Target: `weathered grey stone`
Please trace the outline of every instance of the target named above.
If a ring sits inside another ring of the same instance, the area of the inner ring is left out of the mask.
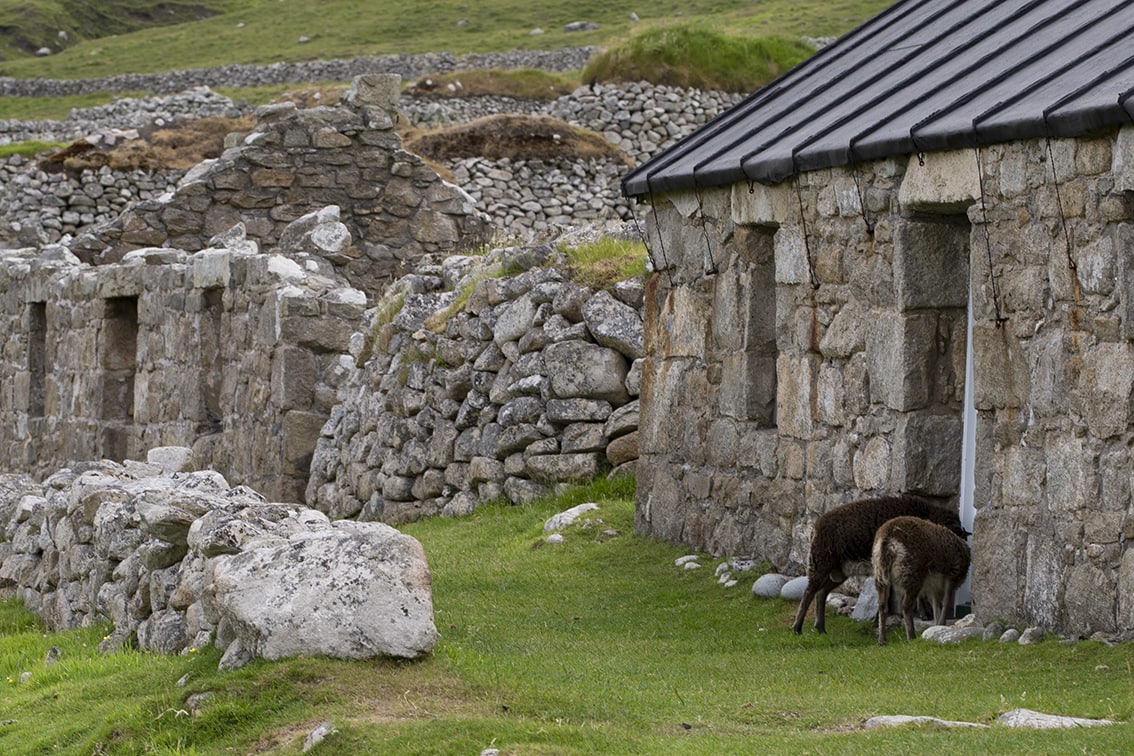
[[[630,400],[624,384],[628,368],[625,358],[615,350],[579,341],[552,343],[544,352],[553,395],[558,398],[585,398],[609,401],[614,404],[623,404]]]
[[[537,482],[548,484],[561,482],[584,483],[593,479],[600,473],[601,455],[593,453],[579,453],[577,454],[537,455],[526,458],[526,469],[530,477]]]
[[[639,458],[638,440],[640,439],[636,430],[627,434],[618,437],[608,443],[605,451],[607,459],[615,468]]]
[[[205,588],[205,599],[219,616],[229,619],[243,648],[270,660],[300,655],[323,655],[335,658],[362,659],[384,656],[417,658],[432,651],[438,637],[433,622],[430,573],[420,543],[380,523],[339,523],[336,527],[311,533],[283,544],[260,547],[213,560]]]
[[[1134,390],[1134,358],[1129,343],[1106,343],[1098,345],[1087,354],[1083,361],[1079,390],[1083,397],[1088,426],[1093,435],[1101,439],[1106,439],[1126,431],[1131,424],[1132,394]]]
[[[971,638],[981,638],[983,634],[983,627],[955,627],[943,625],[935,625],[927,628],[922,634],[922,639],[928,641],[935,641],[941,644],[956,644]]]
[[[532,329],[537,307],[529,295],[525,295],[505,306],[497,318],[494,330],[493,341],[498,347],[509,341],[517,341]]]
[[[185,613],[174,610],[163,610],[154,613],[137,626],[137,635],[139,648],[145,651],[167,654],[176,654],[186,647],[188,640],[186,633]]]
[[[1045,714],[1027,709],[1016,709],[999,715],[997,722],[1008,727],[1020,727],[1038,729],[1078,728],[1109,725],[1116,723],[1106,719],[1092,719]]]
[[[192,448],[173,446],[151,448],[147,453],[147,462],[158,467],[165,473],[186,472],[194,469]]]
[[[601,291],[586,302],[583,308],[584,321],[597,343],[616,350],[632,361],[644,356],[644,335],[641,318],[636,310],[617,300],[609,292]]]
[[[783,585],[787,582],[788,577],[775,573],[768,573],[759,577],[754,583],[752,588],[752,592],[755,596],[767,598],[778,598]]]
[[[187,545],[189,530],[196,517],[179,508],[150,501],[143,497],[139,497],[136,501],[136,508],[141,521],[142,528],[159,539],[175,544]]]
[[[551,399],[547,401],[546,406],[547,417],[552,422],[562,424],[577,422],[602,421],[610,417],[613,408],[609,401],[601,400],[573,398],[575,399]]]

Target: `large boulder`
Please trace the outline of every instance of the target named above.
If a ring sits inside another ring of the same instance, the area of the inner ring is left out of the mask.
[[[368,659],[379,655],[415,659],[431,652],[438,638],[433,619],[430,572],[420,542],[384,524],[340,521],[328,527],[251,544],[242,553],[213,557],[206,569],[204,596],[206,610],[220,627],[229,627],[246,652],[268,659],[317,655],[348,659]]]

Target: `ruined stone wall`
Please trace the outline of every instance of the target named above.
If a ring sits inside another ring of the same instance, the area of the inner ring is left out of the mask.
[[[302,216],[329,205],[338,206],[349,233],[335,245],[323,245],[325,258],[358,288],[372,295],[424,256],[451,252],[484,239],[485,223],[466,193],[444,181],[417,156],[403,151],[394,128],[400,79],[392,75],[371,75],[357,78],[342,107],[323,107],[301,110],[290,104],[261,107],[254,130],[214,160],[204,162],[184,176],[173,194],[137,203],[112,222],[82,234],[69,246],[82,261],[97,264],[116,261],[132,249],[163,246],[192,251],[203,249],[210,238],[242,222],[249,237],[266,247],[279,244],[284,227]]]
[[[551,493],[560,483],[584,483],[607,471],[632,472],[637,452],[638,396],[643,343],[641,279],[628,280],[600,292],[568,279],[550,245],[499,249],[481,258],[457,256],[399,281],[373,311],[350,349],[357,366],[340,387],[340,400],[316,447],[307,494],[307,504],[332,516],[399,523],[427,516],[469,514],[481,503],[499,498],[522,504]]]
[[[1127,547],[1132,512],[1129,450],[1134,376],[1129,307],[1134,297],[1128,262],[1132,156],[1130,129],[1119,136],[1052,142],[1031,142],[972,151],[811,172],[779,187],[738,185],[729,189],[655,197],[646,219],[656,274],[647,293],[636,525],[639,531],[720,554],[753,555],[784,569],[803,572],[811,523],[819,514],[856,497],[913,490],[955,504],[960,488],[967,302],[973,292],[976,425],[973,608],[981,617],[1004,617],[1076,634],[1134,631],[1134,553]]]
[[[150,448],[172,445],[193,446],[199,466],[211,466],[280,500],[301,502],[316,438],[334,403],[341,358],[366,305],[365,296],[335,276],[328,263],[312,255],[265,255],[237,228],[200,252],[151,248],[128,253],[120,263],[98,266],[83,265],[63,247],[7,252],[0,260],[0,320],[7,326],[0,371],[4,388],[0,398],[0,446],[4,451],[4,469],[43,475],[80,460],[136,458]]]

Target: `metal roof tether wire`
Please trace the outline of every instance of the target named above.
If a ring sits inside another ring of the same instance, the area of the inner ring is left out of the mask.
[[[978,180],[981,204],[982,224],[989,270],[989,277],[994,307],[994,322],[997,329],[1001,328],[1003,323],[1008,321],[1001,313],[999,288],[993,267],[993,263],[988,225],[987,210],[985,198],[983,166],[981,158],[981,147],[974,147],[978,170]]]
[[[1046,139],[1046,147],[1048,156],[1048,160],[1051,165],[1054,189],[1061,222],[1061,229],[1065,242],[1065,251],[1067,259],[1068,268],[1072,271],[1077,271],[1077,265],[1073,257],[1073,255],[1068,226],[1061,197],[1054,156],[1051,145],[1051,139],[1049,135]]]
[[[705,215],[703,205],[703,199],[700,187],[696,186],[696,177],[694,173],[694,194],[697,201],[700,226],[705,240],[707,254],[710,267],[704,271],[707,274],[715,274],[719,272],[719,266],[713,254],[711,241],[707,228]]]
[[[664,245],[664,236],[661,229],[657,211],[655,196],[651,188],[648,194],[651,208],[654,218],[655,231],[657,236],[661,262],[664,264],[659,268],[655,260],[655,270],[665,274],[668,280],[671,288],[674,286],[672,274],[666,255]],[[647,176],[647,187],[650,179]],[[647,243],[647,250],[650,251],[649,246]],[[648,233],[646,237],[648,241]]]
[[[859,178],[858,163],[853,160],[853,147],[851,153],[852,161],[850,164],[850,168],[860,202],[860,210],[868,235],[873,236],[875,229],[875,222],[869,218],[866,200]]]
[[[796,189],[797,199],[800,212],[800,220],[808,268],[810,283],[812,290],[817,290],[820,284],[816,276],[811,254],[809,243],[807,227],[801,189],[801,176],[797,173],[794,179]]]

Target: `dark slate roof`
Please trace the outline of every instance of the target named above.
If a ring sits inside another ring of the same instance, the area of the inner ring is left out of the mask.
[[[901,0],[625,176],[622,189],[627,196],[753,181],[772,185],[805,171],[918,152],[977,146],[1025,138],[1080,136],[1105,126],[1134,122],[1134,0]]]

